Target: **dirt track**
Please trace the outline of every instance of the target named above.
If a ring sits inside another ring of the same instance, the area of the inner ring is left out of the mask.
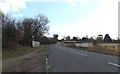
[[[45,72],[46,71],[45,58],[46,54],[47,54],[45,50],[45,52],[37,53],[38,50],[39,52],[42,48],[46,48],[45,47],[42,47],[38,48],[34,51],[32,52],[19,57],[6,59],[4,60],[2,60],[2,72]]]

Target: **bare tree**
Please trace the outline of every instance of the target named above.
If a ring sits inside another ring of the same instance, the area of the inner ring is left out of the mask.
[[[49,26],[47,25],[49,22],[48,18],[45,16],[41,14],[40,14],[34,18],[30,18],[26,17],[28,18],[23,18],[23,20],[17,20],[17,21],[11,17],[7,15],[4,15],[2,22],[2,25],[3,29],[2,27],[3,33],[2,31],[3,37],[3,47],[8,47],[10,46],[10,42],[12,42],[20,44],[26,46],[31,46],[31,43],[33,39],[32,36],[34,36],[34,40],[40,41],[40,39],[44,37],[44,35],[48,32],[49,28]]]

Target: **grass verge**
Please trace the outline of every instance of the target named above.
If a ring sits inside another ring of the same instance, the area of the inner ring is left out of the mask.
[[[89,48],[85,47],[77,47],[73,44],[61,44],[66,47],[76,48],[82,50],[93,52],[101,53],[106,54],[118,56],[120,56],[120,51],[111,49],[106,49],[100,46],[94,46]]]
[[[27,53],[29,53],[35,50],[37,48],[32,48],[28,47],[30,48],[26,48],[23,50],[12,50],[6,51],[2,53],[2,59],[12,58],[15,57],[23,55]]]
[[[37,53],[41,53],[47,50],[44,48],[40,49],[42,50],[37,51]]]

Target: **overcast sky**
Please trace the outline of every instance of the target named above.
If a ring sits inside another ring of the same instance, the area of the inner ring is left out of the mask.
[[[111,37],[112,38],[116,39],[118,36],[118,1],[120,0],[18,0],[0,0],[0,10],[2,10],[5,14],[9,14],[16,18],[20,18],[24,16],[28,16],[33,17],[38,14],[40,13],[46,15],[48,18],[50,22],[48,25],[50,26],[50,30],[49,31],[50,35],[48,36],[52,36],[54,34],[58,34],[59,36],[59,38],[62,38],[64,36],[68,36],[68,35],[72,37],[75,36],[77,36],[81,38],[84,36],[88,35],[88,37],[95,36],[99,36],[97,35],[101,34],[104,36],[105,34],[109,34]]]

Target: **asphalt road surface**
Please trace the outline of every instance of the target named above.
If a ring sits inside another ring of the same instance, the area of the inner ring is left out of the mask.
[[[46,67],[48,72],[118,72],[118,67],[119,69],[120,65],[118,65],[118,57],[116,56],[105,54],[98,53],[94,52],[82,51],[84,50],[77,49],[61,46],[61,43],[59,43],[52,45],[48,46],[48,50],[47,52],[49,56],[47,60],[47,67]]]

